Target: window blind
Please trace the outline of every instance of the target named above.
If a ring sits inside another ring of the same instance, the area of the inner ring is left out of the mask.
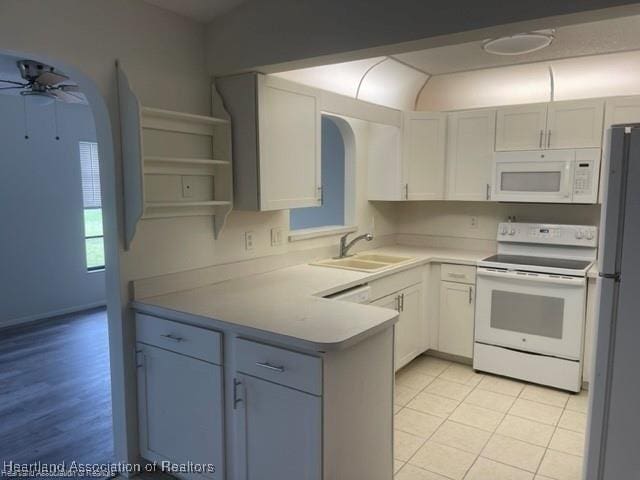
[[[81,176],[83,199],[84,208],[101,208],[101,196],[100,183],[99,164],[98,145],[96,142],[79,142],[81,170]]]

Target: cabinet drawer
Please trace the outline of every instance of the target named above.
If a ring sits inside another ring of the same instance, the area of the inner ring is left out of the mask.
[[[236,358],[238,371],[280,384],[301,390],[316,395],[322,395],[322,360],[319,358],[239,338],[236,343]]]
[[[137,341],[156,346],[172,351],[217,364],[222,364],[221,343],[221,334],[217,332],[144,314],[136,314],[136,333]]]
[[[423,268],[418,267],[384,277],[374,281],[370,282],[371,292],[371,297],[374,301],[381,298],[423,281]]]
[[[441,264],[441,280],[461,283],[470,284],[475,284],[476,276],[476,267],[474,266],[447,264]]]

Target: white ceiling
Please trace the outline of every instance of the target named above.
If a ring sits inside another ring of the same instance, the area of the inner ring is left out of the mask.
[[[536,62],[640,49],[640,15],[562,27],[555,30],[553,43],[545,49],[519,56],[500,56],[490,54],[481,49],[482,41],[465,43],[394,55],[393,57],[432,75],[436,75],[510,65]]]
[[[484,52],[479,41],[381,57],[283,72],[273,74],[292,81],[394,108],[405,110],[448,110],[599,96],[640,94],[640,15],[558,28],[554,31],[555,41],[548,47],[539,51],[517,56],[499,56]],[[551,87],[555,78],[555,93]]]
[[[216,17],[238,6],[247,0],[144,0],[145,2],[173,12],[192,19],[202,23],[208,23]]]

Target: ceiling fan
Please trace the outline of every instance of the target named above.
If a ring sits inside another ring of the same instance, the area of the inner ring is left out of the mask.
[[[84,96],[74,92],[79,92],[79,88],[76,84],[63,83],[69,80],[69,77],[59,72],[55,71],[55,68],[42,63],[30,60],[19,60],[16,63],[21,76],[24,80],[24,82],[0,79],[0,84],[7,84],[11,86],[0,86],[0,91],[5,90],[20,90],[19,94],[25,97],[30,96],[53,100],[58,100],[67,103],[85,103]]]

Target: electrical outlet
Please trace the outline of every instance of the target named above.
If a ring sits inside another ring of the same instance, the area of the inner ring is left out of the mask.
[[[190,176],[182,176],[182,194],[183,198],[189,198],[193,197],[193,185],[192,180]]]
[[[476,216],[471,216],[470,219],[470,228],[475,229],[479,228],[478,227],[478,217]]]
[[[249,251],[253,251],[255,249],[254,238],[254,232],[250,231],[246,232],[245,233],[245,250]]]
[[[275,227],[271,229],[271,247],[280,246],[283,244],[285,228],[283,227]]]

